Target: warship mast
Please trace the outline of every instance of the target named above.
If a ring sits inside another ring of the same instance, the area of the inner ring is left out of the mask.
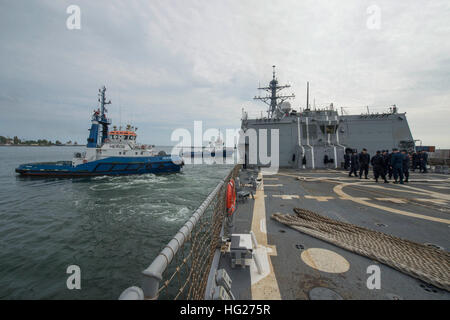
[[[268,87],[259,87],[258,90],[263,90],[267,91],[270,95],[264,96],[255,96],[253,100],[261,100],[269,106],[268,113],[268,118],[274,118],[278,117],[281,113],[281,109],[280,107],[282,103],[286,100],[291,98],[295,98],[295,94],[287,95],[278,95],[278,92],[282,90],[290,87],[290,85],[279,86],[276,78],[275,65],[273,65],[273,78],[270,82]]]

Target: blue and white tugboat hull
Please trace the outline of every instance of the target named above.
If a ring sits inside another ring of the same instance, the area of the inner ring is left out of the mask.
[[[144,174],[151,173],[157,174],[164,173],[180,172],[183,165],[181,158],[174,156],[155,156],[153,157],[144,157],[140,158],[128,157],[113,157],[73,166],[71,161],[66,161],[24,164],[20,165],[15,171],[24,176],[38,176],[61,177],[82,177],[86,176],[121,175]]]

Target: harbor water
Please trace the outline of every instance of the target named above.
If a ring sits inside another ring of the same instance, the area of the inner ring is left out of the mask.
[[[164,175],[143,175],[68,179],[19,177],[13,170],[20,164],[41,161],[70,160],[74,152],[81,151],[83,147],[23,147],[5,146],[0,149],[0,299],[117,299],[124,288],[141,283],[140,274],[189,217],[217,183],[228,174],[233,165],[193,165],[187,164],[180,173]],[[69,276],[66,272],[69,265],[78,265],[81,270],[81,290],[68,290],[66,282]],[[157,149],[169,152],[171,147]]]

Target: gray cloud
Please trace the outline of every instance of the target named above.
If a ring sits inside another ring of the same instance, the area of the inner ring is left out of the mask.
[[[252,101],[258,83],[265,84],[270,77],[272,63],[277,65],[280,81],[290,83],[297,96],[293,107],[304,107],[306,81],[311,81],[311,92],[317,104],[334,103],[338,108],[346,107],[349,112],[360,113],[368,104],[375,112],[395,103],[407,113],[413,136],[427,144],[450,148],[448,133],[450,94],[450,26],[450,5],[448,1],[288,1],[113,1],[10,1],[0,3],[0,72],[0,135],[85,141],[90,113],[96,105],[97,88],[105,84],[113,104],[109,109],[114,123],[131,121],[139,127],[140,140],[146,143],[169,144],[171,130],[180,127],[191,128],[194,120],[204,120],[204,127],[239,127],[242,106],[253,112],[265,111],[265,106]],[[81,30],[66,30],[66,7],[75,3],[81,7]],[[366,9],[373,3],[381,8],[381,29],[370,30],[365,26],[368,16]]]

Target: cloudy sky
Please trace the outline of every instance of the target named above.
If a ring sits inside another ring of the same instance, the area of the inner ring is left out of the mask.
[[[203,120],[205,128],[239,128],[242,106],[254,114],[267,110],[264,104],[252,101],[257,92],[256,87],[270,81],[272,65],[277,65],[279,82],[291,84],[297,97],[293,102],[294,108],[304,107],[306,80],[311,82],[311,96],[318,106],[331,103],[351,113],[362,113],[368,105],[373,112],[382,112],[395,103],[401,112],[406,112],[414,138],[422,140],[424,145],[435,145],[442,148],[450,148],[450,0],[418,1],[349,1],[288,0],[270,1],[255,0],[111,1],[49,1],[0,0],[0,135],[50,139],[86,141],[91,113],[97,105],[97,89],[105,84],[112,103],[109,114],[115,124],[131,122],[137,126],[140,142],[171,146],[170,135],[175,128],[193,129],[193,120]],[[81,30],[70,30],[66,27],[67,7],[73,4],[81,8]]]

